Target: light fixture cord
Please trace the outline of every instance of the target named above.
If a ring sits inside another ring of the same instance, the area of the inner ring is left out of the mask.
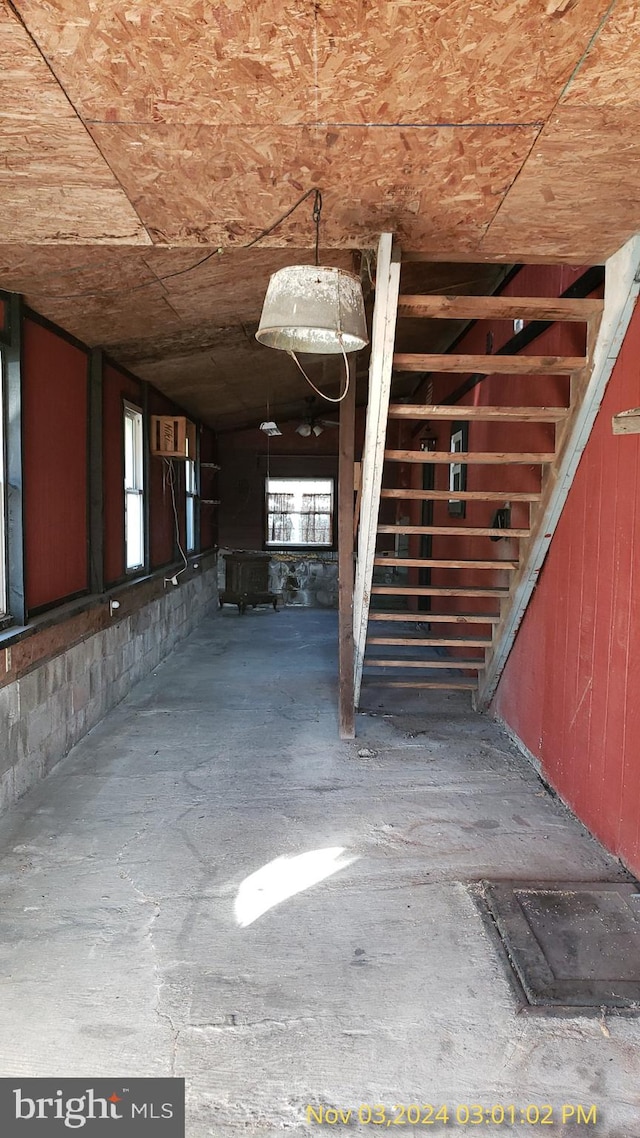
[[[319,251],[320,225],[322,206],[322,195],[320,190],[316,188],[315,192],[312,216],[315,224],[315,266],[319,267]]]
[[[339,397],[332,397],[323,392],[313,383],[300,363],[295,352],[290,350],[288,353],[294,361],[309,385],[320,397],[331,403],[337,404],[343,401],[347,394],[349,389],[350,379],[349,365],[346,351],[345,351],[341,334],[339,339],[345,366],[345,386],[343,391]]]
[[[125,289],[118,287],[107,289],[86,291],[68,294],[49,294],[43,299],[68,299],[99,296],[106,296],[114,294],[125,295],[154,286],[161,282],[189,273],[224,252],[221,246],[216,248],[187,267],[161,275],[153,275],[152,279]],[[316,266],[319,262],[318,254],[320,214],[322,207],[322,194],[317,188],[311,188],[302,195],[287,211],[250,241],[240,246],[234,246],[230,248],[250,249],[276,229],[310,197],[314,195],[313,219],[316,225]],[[60,273],[52,273],[48,276],[61,275]]]

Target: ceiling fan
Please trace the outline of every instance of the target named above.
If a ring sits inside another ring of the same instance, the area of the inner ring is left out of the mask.
[[[308,437],[312,436],[317,437],[323,432],[325,428],[334,428],[339,427],[339,421],[322,418],[315,415],[313,409],[316,402],[315,397],[311,396],[304,399],[309,407],[309,411],[296,428],[296,432],[303,437]]]

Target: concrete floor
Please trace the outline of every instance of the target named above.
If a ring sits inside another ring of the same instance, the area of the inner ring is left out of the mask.
[[[0,824],[0,1074],[9,1075],[147,1076],[173,1073],[187,1077],[188,1138],[311,1134],[325,1128],[305,1121],[307,1104],[347,1109],[369,1104],[554,1104],[557,1123],[543,1134],[595,1133],[600,1138],[636,1138],[640,1133],[640,1020],[618,1016],[553,1019],[519,1015],[503,963],[478,913],[468,884],[483,878],[606,880],[621,876],[621,869],[549,793],[495,725],[469,711],[467,696],[413,697],[406,712],[383,718],[379,691],[369,695],[355,744],[336,740],[335,617],[330,612],[225,610],[210,619],[72,751],[68,758]],[[598,1126],[559,1124],[563,1103],[598,1105]],[[445,1126],[402,1126],[397,1134],[467,1132],[454,1118]],[[538,1133],[541,1127],[485,1124],[484,1134]],[[371,1126],[332,1128],[367,1134]]]

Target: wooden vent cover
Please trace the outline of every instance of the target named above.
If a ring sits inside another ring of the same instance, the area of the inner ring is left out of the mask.
[[[155,416],[151,416],[151,455],[168,458],[195,459],[196,453],[196,430],[195,425],[183,416]]]

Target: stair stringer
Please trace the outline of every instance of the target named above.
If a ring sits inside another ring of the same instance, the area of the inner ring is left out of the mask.
[[[607,261],[605,267],[605,292],[603,314],[589,366],[583,379],[583,393],[565,430],[555,468],[532,524],[532,531],[526,547],[522,548],[523,560],[496,631],[492,649],[487,658],[485,674],[479,688],[476,703],[477,710],[486,710],[492,700],[532,595],[569,493],[579,462],[588,440],[626,333],[640,289],[640,237],[633,237]]]
[[[361,498],[358,537],[358,549],[354,593],[354,704],[359,705],[373,575],[389,403],[400,277],[400,262],[394,256],[392,235],[384,232],[379,240],[369,376],[369,388],[365,434],[361,473]]]

